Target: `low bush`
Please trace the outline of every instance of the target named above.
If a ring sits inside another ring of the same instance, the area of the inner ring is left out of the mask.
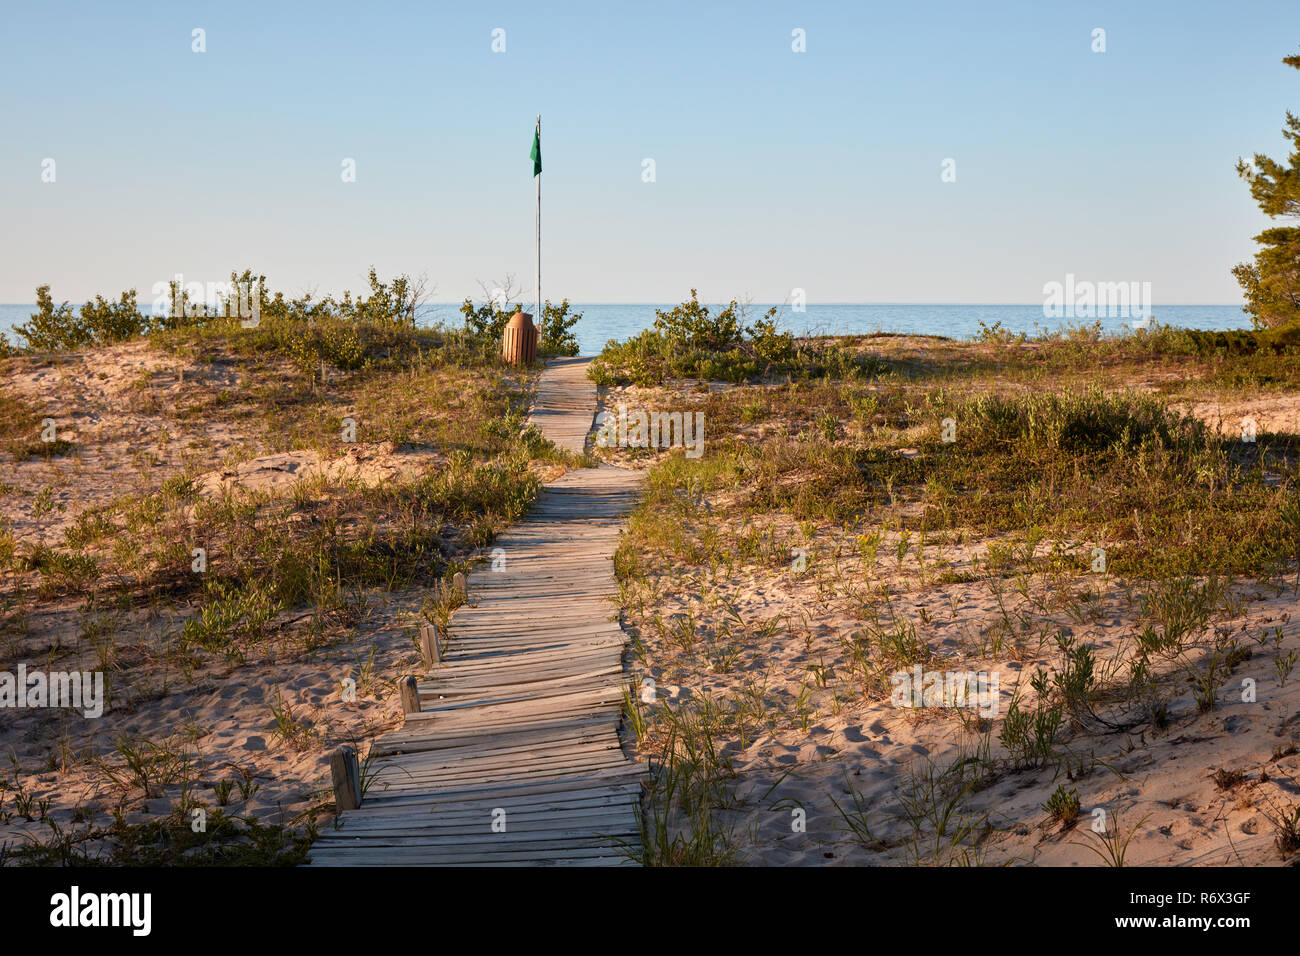
[[[734,300],[715,313],[699,302],[696,290],[692,289],[690,299],[667,311],[657,310],[653,327],[624,342],[610,341],[592,364],[588,375],[599,384],[655,385],[677,377],[740,383],[778,374],[800,378],[831,377],[835,378],[876,377],[889,370],[887,365],[873,356],[847,352],[831,341],[799,339],[778,329],[776,308],[771,308],[751,325],[746,325],[744,307]]]
[[[1300,323],[1292,323],[1274,328],[1249,331],[1242,330],[1220,331],[1186,330],[1186,334],[1195,345],[1198,351],[1203,353],[1220,352],[1237,355],[1264,353],[1285,354],[1294,349],[1300,349]]]
[[[242,274],[233,271],[224,296],[214,303],[193,302],[176,281],[169,283],[168,309],[147,315],[139,311],[136,289],[123,292],[116,303],[97,296],[77,310],[65,303],[55,305],[48,284],[37,288],[37,310],[27,323],[14,327],[25,352],[51,352],[121,342],[143,335],[201,330],[220,335],[244,330],[257,345],[285,350],[304,365],[317,365],[322,360],[341,369],[361,368],[369,350],[391,348],[416,332],[416,314],[424,293],[424,283],[403,275],[384,283],[371,267],[368,296],[345,291],[337,301],[332,296],[317,300],[310,293],[292,300],[280,292],[268,294],[263,277],[246,268]],[[253,317],[248,307],[251,295],[257,295],[257,324],[243,324]],[[0,357],[19,351],[0,339]]]
[[[1172,412],[1158,397],[1132,393],[1111,394],[1097,388],[1087,390],[1017,396],[983,395],[970,400],[958,409],[954,416],[975,446],[984,448],[1011,445],[1076,452],[1136,450],[1142,448],[1203,447],[1209,439],[1208,429],[1201,421]]]

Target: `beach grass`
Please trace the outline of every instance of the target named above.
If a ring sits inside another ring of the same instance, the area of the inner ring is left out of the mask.
[[[419,657],[410,633],[422,620],[444,618],[460,599],[448,583],[527,510],[543,479],[578,463],[524,423],[537,370],[502,365],[496,344],[460,330],[415,328],[398,322],[271,314],[253,329],[234,319],[213,319],[58,352],[7,356],[0,391],[0,459],[6,462],[0,526],[0,671],[34,659],[51,668],[97,670],[105,676],[105,728],[43,711],[26,712],[7,742],[13,770],[0,785],[0,819],[8,864],[281,865],[301,862],[315,826],[332,808],[317,765],[337,742],[368,738],[399,718],[392,680]],[[357,678],[358,704],[338,708],[339,677]],[[189,837],[193,809],[207,813],[206,835]],[[58,448],[41,438],[46,418],[56,422]],[[266,688],[233,702],[225,687]],[[232,719],[240,733],[213,736],[213,728]],[[61,795],[83,794],[75,808]]]
[[[914,336],[873,335],[816,343],[850,358],[794,374],[778,368],[718,375],[718,365],[646,365],[646,344],[610,345],[597,372],[605,406],[702,412],[707,444],[699,458],[665,446],[604,448],[606,459],[647,470],[644,496],[616,558],[622,612],[635,649],[630,667],[657,680],[662,697],[639,708],[635,746],[652,765],[671,766],[682,739],[681,713],[693,713],[691,750],[718,754],[728,771],[707,825],[668,788],[651,788],[646,818],[655,822],[657,847],[715,832],[731,835],[712,862],[816,862],[811,843],[833,858],[855,843],[863,860],[957,865],[1034,857],[1019,832],[1043,807],[1062,831],[1089,808],[1077,787],[1058,792],[1060,775],[1087,781],[1095,792],[1124,777],[1126,734],[1169,741],[1218,712],[1266,650],[1288,675],[1294,627],[1254,630],[1250,605],[1263,600],[1259,624],[1275,620],[1296,569],[1300,427],[1296,348],[1286,340],[1207,336],[1157,328],[1113,338],[1085,328],[1036,338],[992,334],[973,342]],[[900,711],[890,703],[891,679],[913,667],[999,669],[1010,683],[992,720],[952,706]],[[919,763],[900,750],[874,778],[871,796],[835,780],[857,763],[868,723],[932,751],[974,738],[971,753]],[[780,834],[765,820],[794,805],[839,819],[839,837]],[[1124,865],[1130,839],[1155,827],[1129,808],[1124,833],[1108,828],[1099,847],[1108,864]],[[982,798],[1020,778],[1042,794],[1016,816]],[[772,755],[801,753],[766,807],[752,793],[775,773]],[[1246,441],[1242,414],[1261,419]]]

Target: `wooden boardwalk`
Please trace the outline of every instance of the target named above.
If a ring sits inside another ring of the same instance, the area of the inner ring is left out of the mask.
[[[546,437],[560,447],[578,454],[584,452],[587,435],[591,432],[596,409],[596,388],[586,376],[590,358],[558,358],[549,364],[539,383],[536,399],[530,422],[538,427]]]
[[[312,865],[613,865],[631,862],[619,843],[638,844],[636,818],[643,767],[624,756],[617,733],[622,711],[624,635],[609,597],[617,592],[612,562],[624,516],[635,502],[641,476],[622,468],[577,469],[545,486],[527,520],[492,545],[504,551],[505,569],[477,571],[467,579],[470,604],[455,612],[440,664],[418,682],[421,711],[407,715],[404,727],[374,741],[375,774],[359,809],[342,813],[340,828],[325,828],[309,853]],[[543,374],[532,420],[556,444],[581,453],[594,416],[597,392],[586,376],[587,359],[557,361]]]

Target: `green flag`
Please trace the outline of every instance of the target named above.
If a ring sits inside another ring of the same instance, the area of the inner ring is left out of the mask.
[[[540,128],[535,130],[535,134],[530,155],[534,165],[534,177],[538,176],[542,170],[541,158],[540,135]]]

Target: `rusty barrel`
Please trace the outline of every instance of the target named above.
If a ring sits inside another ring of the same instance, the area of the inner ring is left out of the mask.
[[[532,317],[529,313],[517,312],[511,318],[506,326],[503,339],[502,358],[511,365],[520,365],[532,363],[536,359],[538,343],[538,330],[532,323]]]

